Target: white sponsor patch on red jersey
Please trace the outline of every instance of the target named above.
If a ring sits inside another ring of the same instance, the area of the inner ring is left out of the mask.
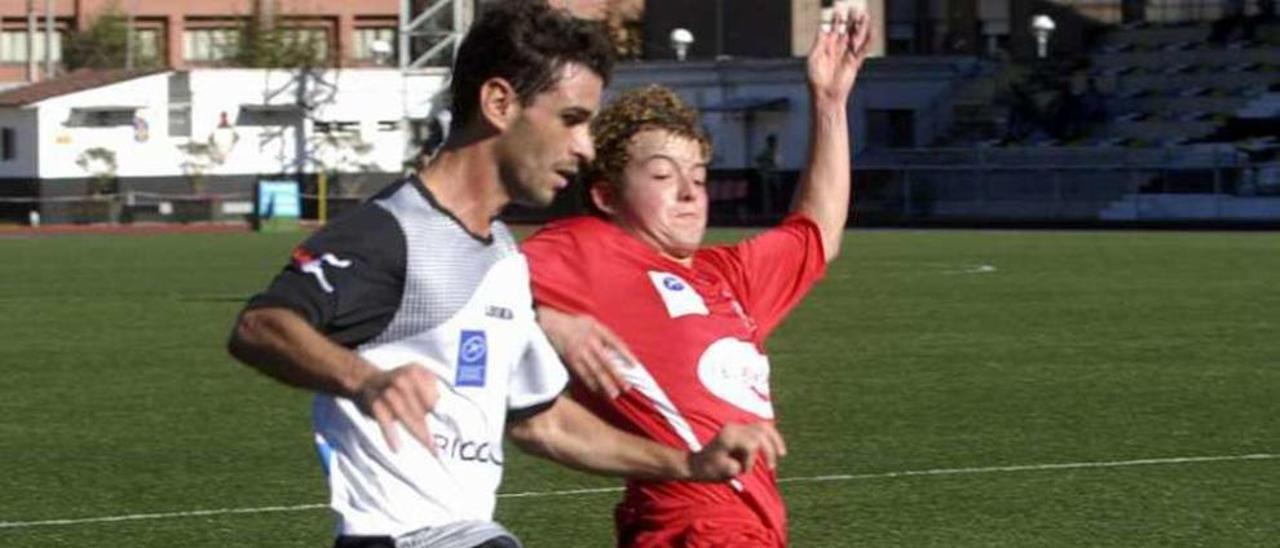
[[[739,408],[765,419],[774,419],[769,383],[770,365],[767,357],[759,353],[751,343],[732,338],[723,338],[711,344],[700,356],[698,364],[698,377],[702,384],[715,396]]]
[[[708,315],[709,311],[701,296],[690,285],[687,281],[674,274],[658,271],[649,271],[648,274],[655,288],[662,299],[670,317],[674,318],[686,315]]]

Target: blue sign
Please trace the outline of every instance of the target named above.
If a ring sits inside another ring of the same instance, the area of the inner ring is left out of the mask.
[[[669,276],[664,278],[662,283],[668,290],[675,291],[682,291],[685,287],[681,281],[674,277]]]
[[[463,330],[460,337],[455,385],[460,387],[465,386],[480,387],[485,385],[487,358],[487,343],[485,331]]]
[[[291,180],[262,180],[257,183],[257,196],[255,213],[259,230],[266,231],[285,231],[296,230],[301,216],[301,195],[298,182]]]

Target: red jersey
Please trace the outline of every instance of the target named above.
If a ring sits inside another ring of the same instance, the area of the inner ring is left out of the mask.
[[[622,429],[674,446],[698,450],[728,422],[747,423],[775,420],[768,379],[769,364],[763,348],[766,338],[826,270],[819,227],[809,218],[794,214],[777,227],[734,245],[703,248],[694,255],[691,268],[676,263],[609,222],[595,217],[580,217],[550,224],[521,244],[529,262],[535,302],[568,312],[589,314],[621,336],[641,363],[622,372],[633,388],[613,401],[591,395],[578,382],[572,383],[573,395],[604,419]],[[785,546],[786,518],[774,471],[758,465],[749,473],[727,483],[664,482],[629,481],[623,505],[634,518],[688,515],[679,508],[736,507],[750,512]]]

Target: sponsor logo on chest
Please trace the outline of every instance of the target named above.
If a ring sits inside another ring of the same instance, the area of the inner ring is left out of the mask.
[[[454,385],[458,387],[481,387],[485,385],[488,356],[487,339],[484,330],[461,330],[457,359],[456,376]]]
[[[708,315],[709,311],[703,299],[689,283],[678,275],[659,271],[649,271],[648,274],[670,317],[675,318],[687,315]]]
[[[772,419],[774,415],[769,384],[770,366],[767,357],[759,353],[751,343],[731,338],[725,338],[712,343],[698,359],[698,377],[703,386],[716,397],[743,410],[765,419]]]
[[[499,466],[503,466],[503,457],[500,449],[495,451],[488,441],[477,441],[437,434],[432,434],[438,454],[465,462],[474,462],[491,464]]]

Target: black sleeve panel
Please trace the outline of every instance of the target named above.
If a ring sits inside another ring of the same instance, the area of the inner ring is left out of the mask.
[[[519,409],[508,409],[507,414],[507,419],[508,423],[520,422],[529,419],[550,409],[555,404],[559,397],[558,395],[543,402],[535,404]]]
[[[404,233],[394,216],[374,203],[366,203],[358,209],[340,217],[314,234],[294,249],[290,262],[264,292],[251,299],[247,308],[283,307],[295,311],[332,340],[347,347],[354,347],[379,335],[394,317],[402,298],[406,265],[406,246]]]

